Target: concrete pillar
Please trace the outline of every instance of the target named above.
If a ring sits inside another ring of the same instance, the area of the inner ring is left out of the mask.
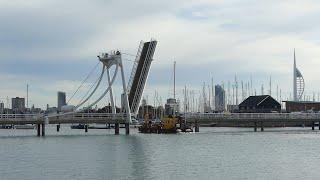
[[[43,122],[42,127],[42,136],[45,136],[45,124]]]
[[[60,124],[57,124],[57,132],[61,131],[60,130]]]
[[[125,123],[125,127],[126,135],[129,135],[130,133],[130,128],[129,123]]]
[[[115,131],[115,135],[119,135],[119,123],[115,123],[114,125]]]
[[[37,124],[37,136],[40,136],[41,134],[40,135],[41,125],[39,124]]]
[[[315,128],[315,122],[312,122],[312,130],[316,129]]]
[[[86,134],[88,131],[88,124],[86,124],[84,126]]]
[[[254,122],[254,132],[257,132],[257,122]]]
[[[263,121],[262,123],[261,121],[261,131],[264,131]]]
[[[199,132],[199,126],[198,121],[195,121],[195,132]]]

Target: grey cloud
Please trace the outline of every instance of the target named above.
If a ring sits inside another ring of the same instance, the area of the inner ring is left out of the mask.
[[[203,80],[209,81],[211,74],[217,82],[232,80],[236,74],[242,79],[248,79],[251,73],[259,83],[266,82],[270,74],[285,87],[290,88],[291,57],[290,50],[297,45],[303,51],[309,50],[314,57],[313,62],[317,62],[319,40],[317,32],[319,26],[315,23],[318,17],[317,5],[315,1],[295,2],[299,4],[292,7],[288,1],[267,1],[257,2],[248,0],[244,1],[171,1],[167,0],[159,1],[140,0],[136,1],[113,0],[107,1],[50,1],[28,1],[0,3],[0,73],[12,74],[23,77],[27,75],[38,77],[39,82],[45,79],[51,82],[57,82],[63,80],[80,81],[83,77],[97,61],[95,55],[103,49],[119,48],[124,51],[135,54],[140,39],[148,40],[152,34],[159,42],[155,55],[156,60],[153,64],[148,83],[148,88],[154,88],[160,85],[170,86],[171,62],[175,59],[178,63],[178,85],[190,84],[197,87],[202,84]],[[311,58],[301,53],[298,57],[309,62]],[[127,62],[126,71],[128,76],[132,64]],[[306,66],[301,71],[306,72],[312,66]],[[15,87],[14,82],[8,82],[8,86]],[[295,9],[300,3],[302,8]],[[41,94],[48,96],[42,89]],[[316,83],[313,88],[319,88]]]

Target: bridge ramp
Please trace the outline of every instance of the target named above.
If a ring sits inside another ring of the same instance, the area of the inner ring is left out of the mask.
[[[137,56],[137,58],[134,64],[128,86],[129,96],[128,98],[129,102],[130,109],[132,114],[137,114],[138,109],[141,101],[142,96],[148,76],[150,70],[151,64],[157,43],[156,39],[149,42],[145,42],[140,44]]]

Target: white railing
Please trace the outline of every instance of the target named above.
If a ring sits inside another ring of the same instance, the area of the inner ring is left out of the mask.
[[[113,119],[111,118],[118,119],[122,119],[126,118],[126,114],[119,113],[114,115],[110,113],[72,113],[74,114],[69,114],[58,116],[49,116],[49,119],[67,119],[65,118],[80,119],[94,118],[97,119]],[[0,114],[0,120],[7,119],[15,119],[32,120],[43,119],[46,117],[42,114]]]
[[[223,119],[230,120],[291,120],[289,119],[296,120],[320,120],[320,113],[186,113],[187,120],[225,120]],[[114,120],[112,119],[121,120],[126,118],[126,114],[120,113],[116,114],[106,113],[75,113],[71,114],[68,114],[60,116],[53,116],[48,119],[68,119],[73,120],[80,119],[107,119]],[[41,120],[46,117],[42,114],[0,114],[0,120]]]
[[[130,77],[129,81],[128,82],[127,90],[130,92],[134,78],[137,68],[141,55],[141,54],[143,47],[144,43],[142,40],[139,45],[138,51],[136,57],[135,61],[134,62]]]
[[[320,120],[320,113],[190,113],[186,114],[187,119],[194,119],[205,120],[203,119],[210,120],[210,119],[215,120],[231,119],[238,120],[236,119],[243,120],[255,120],[259,119],[263,120],[264,119],[269,120],[276,119],[283,120],[298,119],[302,120],[307,119],[316,119]]]
[[[0,114],[0,119],[36,119],[41,118],[44,116],[40,114]]]
[[[69,114],[61,116],[53,117],[51,118],[68,119],[88,119],[92,118],[97,119],[124,119],[126,118],[126,114],[118,113],[119,114],[105,113],[75,113],[73,114]]]

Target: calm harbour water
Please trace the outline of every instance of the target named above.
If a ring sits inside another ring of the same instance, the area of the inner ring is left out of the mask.
[[[36,130],[0,130],[0,180],[15,180],[19,179],[34,180],[66,180],[75,179],[79,180],[98,179],[218,179],[319,179],[320,151],[320,130],[312,131],[308,128],[288,128],[268,129],[264,132],[253,132],[253,128],[200,128],[200,133],[179,134],[175,135],[139,134],[136,129],[132,129],[129,136],[124,135],[123,128],[120,136],[113,135],[114,130],[89,130],[88,134],[81,130],[71,130],[69,126],[62,126],[60,133],[56,132],[54,126],[46,129],[46,137],[36,137]]]

